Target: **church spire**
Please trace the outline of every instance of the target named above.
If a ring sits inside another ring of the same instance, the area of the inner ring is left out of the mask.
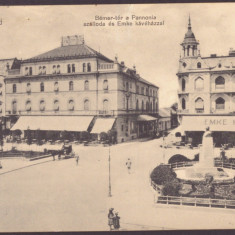
[[[189,15],[188,28],[188,30],[191,30],[191,22],[190,13]]]

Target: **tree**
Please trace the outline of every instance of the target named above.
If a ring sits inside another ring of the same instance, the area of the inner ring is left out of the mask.
[[[154,169],[151,174],[150,177],[153,182],[159,185],[161,185],[165,184],[165,183],[173,180],[176,179],[176,174],[169,166],[165,165],[160,165],[155,168]]]
[[[179,154],[175,154],[177,155],[173,155],[169,160],[168,163],[170,164],[180,162],[187,162],[191,160],[189,159],[183,155]]]
[[[165,196],[179,196],[179,191],[181,188],[181,186],[178,180],[177,179],[173,179],[175,180],[165,182],[165,183],[162,189],[162,194]]]

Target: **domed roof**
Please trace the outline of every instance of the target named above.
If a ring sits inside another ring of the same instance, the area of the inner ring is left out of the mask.
[[[189,17],[188,30],[186,34],[185,35],[183,43],[194,43],[198,44],[198,43],[193,32],[192,31],[190,16]]]

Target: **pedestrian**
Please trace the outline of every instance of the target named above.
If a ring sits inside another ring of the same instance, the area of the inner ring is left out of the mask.
[[[77,154],[76,159],[76,164],[78,165],[79,160],[79,156]]]
[[[118,230],[120,227],[120,217],[118,216],[118,212],[116,212],[113,220],[114,224],[114,228]]]
[[[52,153],[53,161],[55,161],[55,152],[53,150]]]
[[[113,230],[114,228],[114,220],[113,222],[114,218],[114,213],[113,212],[114,208],[110,208],[109,210],[108,217],[108,224],[110,228],[110,230]]]
[[[129,157],[126,163],[127,168],[128,170],[129,175],[130,173],[132,163],[130,159]]]

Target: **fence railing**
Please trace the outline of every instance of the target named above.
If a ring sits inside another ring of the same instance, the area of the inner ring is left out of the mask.
[[[214,162],[214,166],[217,167],[219,167],[231,169],[235,170],[235,164],[231,163],[224,162],[220,160],[215,160]]]
[[[196,206],[213,207],[222,208],[226,208],[235,209],[235,200],[219,199],[206,198],[192,197],[185,197],[179,196],[181,197],[171,196],[158,196],[156,203],[167,204],[179,205]]]

